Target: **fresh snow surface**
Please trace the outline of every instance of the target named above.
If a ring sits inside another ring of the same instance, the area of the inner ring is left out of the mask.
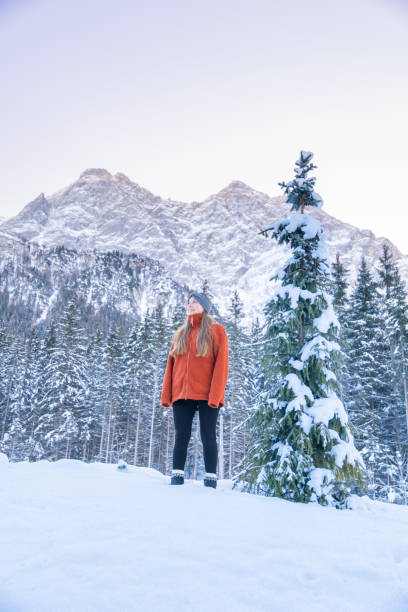
[[[322,232],[322,227],[320,221],[306,213],[294,213],[291,217],[283,221],[279,221],[273,225],[277,229],[281,225],[286,225],[285,230],[286,233],[294,233],[297,229],[301,228],[305,239],[309,239],[314,238],[317,234]]]
[[[408,612],[408,508],[353,496],[354,510],[339,510],[312,504],[304,504],[232,490],[231,480],[220,480],[216,489],[204,487],[202,481],[188,480],[182,486],[170,486],[170,478],[153,469],[131,466],[119,471],[115,465],[67,460],[10,463],[0,454],[0,608],[1,612],[240,612]]]
[[[314,319],[314,325],[319,331],[326,334],[328,330],[331,325],[340,328],[340,324],[336,315],[333,307],[332,302],[329,302],[327,307],[321,314],[318,318]]]
[[[300,297],[305,300],[310,299],[313,304],[315,299],[319,295],[323,294],[320,292],[311,292],[308,290],[304,290],[291,284],[288,285],[280,286],[276,287],[273,294],[272,299],[276,301],[279,296],[283,298],[288,295],[291,301],[291,307],[294,311],[297,307],[297,303]]]

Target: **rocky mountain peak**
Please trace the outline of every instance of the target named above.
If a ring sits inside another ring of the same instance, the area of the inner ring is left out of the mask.
[[[79,178],[81,179],[85,179],[90,178],[90,179],[95,178],[107,181],[110,181],[112,178],[112,174],[105,169],[101,168],[89,168],[82,172]]]
[[[282,194],[272,197],[251,187],[242,181],[234,180],[221,190],[201,202],[187,203],[175,200],[163,199],[133,182],[123,173],[112,174],[103,168],[91,168],[84,171],[74,183],[47,197],[42,193],[19,213],[1,224],[2,231],[49,247],[62,245],[77,251],[98,250],[117,250],[123,253],[131,253],[157,260],[167,268],[170,277],[181,285],[200,287],[204,278],[208,279],[215,295],[222,296],[226,310],[229,297],[225,290],[226,283],[237,288],[246,304],[249,317],[259,311],[259,304],[265,303],[272,288],[268,281],[273,271],[282,264],[287,255],[282,247],[259,233],[273,222],[291,215],[290,207]],[[343,264],[350,269],[349,282],[354,282],[361,255],[366,255],[372,265],[379,256],[384,238],[377,238],[371,231],[359,229],[329,215],[323,210],[313,210],[313,214],[322,222],[327,236],[328,249],[333,262],[338,252]],[[408,257],[399,255],[402,278],[408,278]]]
[[[257,193],[252,187],[241,181],[237,180],[233,180],[225,187],[217,193],[217,196],[223,198],[230,197],[239,194],[244,194],[249,195]]]
[[[17,216],[19,223],[26,224],[27,231],[24,235],[25,238],[30,239],[35,236],[39,228],[47,223],[50,215],[51,206],[48,200],[45,196],[44,192],[41,192],[36,198],[26,205],[23,209]],[[12,229],[12,218],[5,222],[5,224],[10,224],[10,229]]]

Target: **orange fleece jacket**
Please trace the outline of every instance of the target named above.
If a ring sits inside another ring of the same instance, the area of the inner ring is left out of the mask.
[[[189,321],[193,326],[189,334],[186,354],[173,356],[169,353],[162,386],[160,404],[164,407],[168,407],[179,399],[205,399],[211,407],[216,408],[225,405],[225,388],[227,383],[229,362],[228,357],[228,339],[224,327],[219,323],[215,322],[211,327],[214,338],[214,344],[213,349],[207,357],[197,357],[196,341],[203,313],[188,314]],[[174,347],[172,343],[170,350]]]

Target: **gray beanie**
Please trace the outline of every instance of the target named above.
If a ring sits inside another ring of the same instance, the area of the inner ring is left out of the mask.
[[[203,306],[203,308],[208,312],[206,313],[210,314],[212,307],[212,305],[209,299],[206,295],[202,293],[190,292],[188,298],[188,302],[192,296],[193,297]]]

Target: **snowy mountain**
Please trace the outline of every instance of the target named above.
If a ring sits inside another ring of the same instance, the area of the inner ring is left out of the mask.
[[[264,497],[233,490],[231,480],[219,480],[216,489],[204,487],[202,480],[186,480],[183,486],[170,486],[170,478],[151,468],[131,466],[120,472],[115,465],[68,460],[9,463],[5,454],[0,454],[1,543],[0,568],[0,609],[4,612],[142,612],[271,612],[407,612],[408,605],[408,507],[353,496],[353,510],[338,510],[313,504],[296,503],[273,497]]]
[[[4,221],[0,226],[3,237],[0,248],[3,256],[10,252],[4,237],[12,235],[37,243],[44,248],[63,245],[69,249],[85,252],[117,250],[123,253],[133,253],[159,262],[177,284],[199,289],[206,278],[221,311],[225,312],[234,289],[238,290],[246,308],[246,324],[257,315],[262,319],[262,307],[272,292],[274,283],[268,282],[271,275],[286,259],[287,253],[273,241],[258,233],[276,220],[290,216],[290,209],[283,196],[273,197],[253,189],[241,181],[234,181],[222,190],[203,201],[186,203],[159,197],[133,182],[122,173],[110,174],[106,169],[88,169],[72,184],[49,196],[42,193],[17,215]],[[329,253],[333,262],[338,252],[343,263],[350,268],[350,281],[354,282],[360,257],[364,254],[371,264],[379,257],[383,241],[388,243],[399,263],[402,277],[408,282],[408,256],[403,256],[388,239],[375,237],[371,231],[358,229],[316,209],[309,214],[318,217],[325,228]]]
[[[74,293],[89,334],[95,332],[98,327],[106,329],[115,321],[127,325],[145,316],[147,309],[151,310],[160,302],[172,311],[177,304],[184,304],[189,288],[181,286],[173,280],[165,268],[158,261],[133,253],[125,254],[118,251],[109,252],[97,251],[79,251],[62,247],[43,247],[0,229],[0,282],[4,319],[10,321],[24,331],[39,325],[47,326],[54,317],[58,318],[66,306],[68,298]]]

